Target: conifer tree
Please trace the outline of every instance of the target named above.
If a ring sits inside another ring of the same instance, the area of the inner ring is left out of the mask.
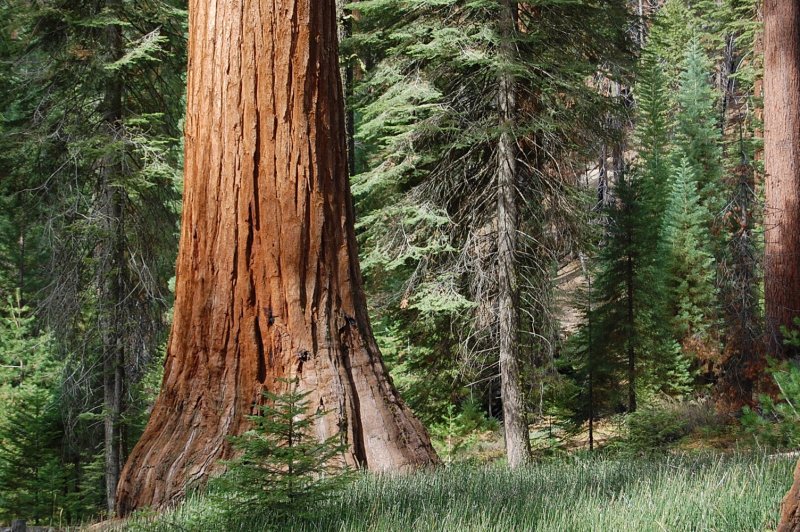
[[[67,469],[61,459],[63,427],[61,423],[57,406],[57,380],[62,366],[54,361],[51,338],[46,334],[37,334],[30,310],[11,298],[0,317],[0,486],[0,520],[25,519],[35,523],[48,523],[66,506],[65,493],[69,492]]]
[[[112,509],[118,474],[130,444],[127,421],[132,418],[131,389],[152,363],[165,334],[164,314],[171,298],[166,284],[172,273],[177,226],[177,169],[180,164],[180,131],[185,13],[172,1],[106,1],[95,3],[17,3],[9,10],[10,22],[25,51],[11,67],[11,97],[3,102],[6,135],[0,169],[6,171],[0,191],[13,208],[12,215],[26,224],[18,224],[19,283],[26,292],[37,286],[30,281],[31,259],[38,259],[38,286],[44,286],[38,308],[52,331],[58,349],[69,365],[60,400],[73,462],[84,464],[94,460],[97,440],[104,441],[106,508]],[[103,412],[103,435],[98,434],[98,423],[86,411]]]
[[[587,320],[592,330],[593,365],[598,376],[606,375],[610,382],[626,382],[625,399],[621,398],[617,389],[617,405],[622,405],[631,412],[636,410],[641,392],[660,390],[671,393],[683,392],[688,379],[685,367],[666,328],[665,307],[664,276],[657,254],[661,249],[652,238],[655,220],[649,206],[644,200],[646,183],[638,170],[616,186],[617,199],[608,212],[608,225],[605,235],[605,244],[598,255],[598,268],[593,292],[594,310]],[[599,380],[596,385],[603,386]]]
[[[667,276],[663,259],[665,251],[663,220],[665,215],[671,168],[670,143],[670,109],[667,80],[659,57],[646,48],[639,70],[639,79],[635,87],[636,125],[634,140],[637,156],[634,167],[625,180],[618,183],[615,189],[616,200],[607,212],[608,222],[597,259],[596,274],[590,296],[593,306],[579,335],[571,341],[573,358],[579,360],[574,369],[584,380],[591,374],[593,410],[598,414],[612,412],[621,405],[635,411],[639,392],[656,389],[671,393],[683,393],[690,381],[687,364],[678,351],[669,326]],[[618,382],[627,382],[627,397],[623,397]]]
[[[499,223],[498,194],[504,190],[515,203],[518,239],[513,254],[518,283],[512,313],[520,317],[510,334],[519,339],[521,371],[533,388],[533,376],[549,370],[559,330],[553,315],[551,274],[559,259],[575,249],[580,238],[581,200],[575,184],[584,162],[594,154],[601,137],[610,138],[605,119],[614,105],[584,82],[603,65],[623,65],[626,19],[623,2],[478,2],[474,3],[383,0],[358,4],[361,15],[354,38],[373,67],[360,87],[358,135],[368,168],[355,178],[355,195],[362,212],[362,248],[365,252],[368,281],[396,307],[402,324],[423,318],[441,328],[435,336],[468,377],[483,384],[485,393],[493,394],[501,324],[500,284],[502,266],[497,257],[505,226]],[[514,101],[501,121],[498,116],[498,88],[512,78]],[[498,169],[513,167],[512,187],[500,186]],[[510,6],[513,22],[511,31],[501,31],[503,17]],[[603,69],[603,75],[621,72],[622,67]]]
[[[671,169],[670,150],[670,119],[667,81],[663,73],[663,62],[646,51],[639,72],[639,78],[634,91],[637,112],[635,138],[638,160],[638,167],[644,183],[643,199],[650,216],[649,228],[652,232],[652,242],[658,245],[660,238],[661,222],[666,205],[666,198],[669,186]]]
[[[322,411],[313,411],[308,398],[311,393],[298,390],[297,382],[282,379],[280,383],[288,389],[282,393],[264,392],[264,404],[259,407],[259,414],[250,417],[252,428],[240,436],[232,437],[233,445],[241,454],[226,464],[228,469],[224,475],[212,481],[219,493],[218,498],[227,514],[237,516],[243,513],[267,514],[276,526],[291,518],[297,520],[312,517],[319,509],[319,504],[331,497],[350,477],[350,472],[341,468],[347,446],[339,434],[320,441],[313,427],[326,413]]]
[[[653,17],[644,52],[662,66],[665,78],[669,84],[670,91],[667,95],[671,104],[675,103],[673,99],[674,91],[678,88],[680,72],[683,66],[681,61],[677,60],[685,55],[688,43],[692,40],[695,28],[695,20],[686,4],[686,0],[666,0]]]
[[[677,96],[678,108],[675,121],[676,162],[679,167],[684,159],[696,180],[701,201],[707,210],[706,224],[710,226],[721,207],[721,201],[724,197],[721,193],[722,162],[721,137],[717,107],[718,96],[710,81],[712,67],[700,44],[696,37],[689,44],[685,53],[684,66],[680,76],[680,86]]]
[[[672,324],[676,337],[685,342],[692,338],[705,339],[716,317],[716,304],[714,258],[708,249],[710,240],[706,226],[706,212],[701,203],[693,168],[688,158],[683,158],[675,171],[664,220],[664,236],[668,254],[667,280],[670,297],[670,309],[673,316]]]

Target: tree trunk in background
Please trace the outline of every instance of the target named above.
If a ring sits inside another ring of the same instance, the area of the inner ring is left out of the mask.
[[[369,324],[358,263],[352,202],[348,183],[344,116],[338,59],[335,0],[279,0],[268,4],[245,0],[191,0],[190,5],[190,58],[187,99],[184,209],[176,283],[176,302],[162,388],[144,433],[125,466],[118,491],[118,513],[124,515],[141,506],[163,506],[181,499],[187,487],[205,480],[231,452],[227,437],[244,431],[264,388],[281,394],[280,378],[298,378],[300,389],[312,392],[311,403],[328,412],[315,427],[319,438],[340,434],[350,446],[345,458],[348,464],[380,471],[408,469],[438,462],[425,430],[400,399],[383,364]]]
[[[796,532],[800,531],[800,461],[795,468],[793,485],[783,499],[781,506],[781,514],[777,532]]]
[[[124,287],[125,252],[123,219],[122,192],[115,181],[122,172],[121,161],[122,157],[117,154],[109,154],[104,159],[101,170],[100,186],[96,197],[99,202],[97,206],[102,219],[103,233],[96,250],[96,259],[100,265],[97,280],[100,291],[100,325],[103,348],[102,364],[103,370],[105,483],[107,508],[109,512],[114,512],[116,490],[124,460],[121,433],[125,376],[124,368],[125,358],[122,305],[125,296]],[[110,138],[115,141],[121,126],[123,84],[119,73],[113,72],[106,83],[104,102],[104,126]],[[111,59],[115,61],[123,56],[122,26],[111,24],[105,30]],[[119,0],[110,0],[106,6],[113,11],[119,8]]]
[[[351,58],[347,57],[342,61],[340,60],[341,68],[340,66],[345,104],[345,121],[348,169],[351,176],[356,174],[355,143],[355,118],[354,113],[350,106],[354,88],[354,66]],[[352,35],[352,14],[349,9],[344,8],[347,4],[358,0],[336,0],[336,4],[338,25],[338,37],[340,43]]]
[[[530,459],[530,443],[520,376],[518,357],[519,301],[517,271],[517,165],[516,142],[514,136],[515,94],[514,79],[511,73],[504,71],[499,75],[498,108],[500,112],[500,136],[498,145],[497,194],[498,253],[499,345],[499,362],[506,451],[509,466],[513,468],[528,463]],[[514,52],[512,40],[515,30],[514,4],[508,0],[503,0],[501,9],[500,31],[504,56],[511,57]]]
[[[764,146],[766,182],[765,245],[765,301],[769,349],[772,355],[783,355],[787,352],[781,342],[780,325],[791,326],[793,318],[800,314],[800,219],[800,206],[797,201],[800,194],[800,4],[795,0],[764,0],[764,49],[765,53],[764,92]],[[800,531],[800,463],[798,463],[792,488],[783,499],[779,532]]]
[[[626,261],[626,292],[627,312],[626,317],[627,333],[626,337],[627,347],[628,397],[628,413],[635,412],[637,408],[636,381],[636,353],[634,341],[636,333],[636,328],[634,308],[634,272],[632,252],[633,245],[632,238],[633,227],[628,227],[626,232],[628,236],[628,246]],[[633,207],[626,204],[625,209],[629,209]],[[626,216],[627,221],[631,219],[631,216]]]
[[[780,357],[789,353],[782,343],[781,326],[794,327],[793,319],[800,314],[800,189],[800,4],[795,0],[764,0],[764,63],[764,148],[766,179],[765,236],[765,302],[767,339],[770,355]]]
[[[603,143],[601,147],[601,153],[598,168],[597,204],[597,209],[600,210],[607,208],[610,198],[608,178],[608,151],[607,144]]]

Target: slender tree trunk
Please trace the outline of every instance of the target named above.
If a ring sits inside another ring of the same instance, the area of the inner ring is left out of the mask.
[[[591,273],[587,268],[585,259],[582,253],[579,256],[582,271],[587,280],[588,296],[587,323],[587,327],[588,339],[587,344],[588,390],[589,412],[588,426],[589,450],[594,451],[594,424],[595,416],[594,393],[594,367],[595,363],[593,349],[593,298]]]
[[[736,35],[732,34],[728,34],[725,38],[725,46],[723,58],[719,72],[719,80],[718,89],[722,95],[720,122],[720,126],[721,134],[724,136],[726,132],[727,121],[727,117],[732,98],[736,95],[734,93],[736,82],[735,76],[739,58],[736,52]]]
[[[185,187],[181,242],[177,267],[175,312],[161,391],[143,435],[126,464],[118,491],[118,512],[123,515],[142,506],[163,506],[181,499],[187,487],[205,480],[231,452],[227,436],[242,433],[263,389],[281,393],[280,378],[298,378],[300,389],[310,391],[311,404],[327,412],[315,426],[319,438],[340,434],[349,446],[345,459],[351,465],[377,470],[402,470],[438,462],[425,430],[401,401],[384,366],[368,320],[354,233],[354,215],[348,181],[344,115],[338,59],[335,0],[281,0],[265,3],[248,0],[191,0],[185,160]]]
[[[528,463],[530,459],[530,443],[520,376],[518,347],[519,311],[517,269],[517,234],[518,230],[517,205],[517,165],[516,142],[514,137],[515,95],[514,76],[505,69],[500,73],[498,96],[498,108],[500,112],[500,135],[498,147],[497,192],[499,315],[499,361],[506,449],[509,466],[513,468]],[[512,39],[516,26],[513,1],[503,0],[500,25],[504,51],[508,59],[513,53]]]
[[[794,327],[793,319],[800,315],[800,39],[800,4],[795,0],[764,0],[764,48],[765,52],[764,91],[764,144],[766,179],[765,242],[765,301],[767,336],[770,353],[774,356],[785,356],[788,352],[782,341],[781,327]]]
[[[625,179],[625,161],[624,157],[625,147],[625,136],[626,134],[624,125],[618,117],[613,117],[612,124],[614,130],[620,133],[620,138],[615,141],[611,150],[612,162],[612,168],[614,175],[614,181],[617,185]],[[629,101],[625,88],[615,81],[611,81],[611,96],[623,105],[628,105]]]
[[[18,251],[19,255],[18,264],[18,284],[20,296],[20,305],[24,305],[26,298],[25,282],[26,258],[26,226],[23,220],[19,225]]]
[[[608,206],[610,197],[608,179],[608,171],[607,167],[608,163],[608,150],[607,146],[604,142],[601,148],[601,152],[599,161],[597,195],[598,205],[598,209],[602,210]]]
[[[341,68],[341,75],[345,100],[345,123],[347,147],[347,154],[348,168],[350,176],[355,175],[356,171],[355,144],[355,115],[350,105],[353,95],[355,77],[354,74],[354,65],[350,57],[340,58]],[[352,13],[344,7],[352,0],[336,0],[337,14],[337,18],[339,22],[338,31],[339,42],[351,37],[353,24]]]
[[[628,412],[635,412],[637,408],[636,389],[636,364],[634,338],[635,334],[634,293],[633,257],[629,254],[626,261],[626,280],[627,314],[626,318],[628,331],[626,337],[627,344],[628,396]]]
[[[635,341],[637,333],[635,318],[635,306],[634,302],[635,292],[634,258],[633,254],[634,238],[633,233],[635,229],[631,223],[632,214],[625,216],[627,225],[625,229],[627,244],[625,274],[626,296],[626,333],[625,337],[627,354],[628,400],[628,412],[635,412],[637,408],[636,385],[636,354]],[[622,207],[629,211],[635,207],[631,204],[627,204]],[[623,174],[620,179],[625,179]]]
[[[124,379],[124,335],[121,308],[124,296],[123,281],[125,265],[122,193],[115,181],[121,171],[120,157],[115,154],[110,154],[105,157],[101,171],[100,191],[97,195],[104,233],[98,247],[98,260],[101,266],[98,272],[98,283],[101,288],[100,317],[101,334],[103,345],[104,440],[106,500],[108,512],[113,512],[115,508],[115,496],[123,461],[121,445],[121,420],[123,407]],[[121,126],[123,84],[119,74],[113,73],[106,83],[104,102],[104,126],[110,138],[114,139]],[[111,59],[116,60],[122,57],[123,51],[122,29],[119,25],[113,24],[105,28]],[[113,11],[119,8],[119,0],[112,0],[106,5]]]

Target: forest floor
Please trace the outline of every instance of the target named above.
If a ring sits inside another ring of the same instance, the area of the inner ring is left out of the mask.
[[[403,476],[365,474],[348,486],[340,495],[320,505],[309,519],[278,523],[270,522],[268,511],[261,515],[245,512],[226,515],[220,505],[200,496],[165,514],[138,516],[128,521],[124,529],[134,531],[202,530],[247,531],[263,530],[370,531],[433,530],[456,531],[652,531],[663,530],[726,531],[774,530],[781,498],[791,482],[794,458],[746,454],[729,455],[704,453],[691,455],[663,455],[659,457],[604,458],[582,454],[542,460],[527,468],[511,471],[499,464],[489,465],[460,464]]]

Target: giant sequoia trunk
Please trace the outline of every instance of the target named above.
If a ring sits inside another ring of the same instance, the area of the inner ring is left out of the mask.
[[[530,442],[521,383],[519,363],[519,296],[517,268],[518,213],[517,200],[517,164],[516,141],[514,136],[515,96],[515,84],[513,75],[505,70],[499,75],[498,106],[500,113],[500,135],[498,145],[497,200],[498,247],[499,363],[506,452],[509,466],[513,468],[530,462]],[[500,13],[500,33],[503,40],[503,51],[508,59],[513,53],[512,40],[516,25],[513,2],[504,0]]]
[[[793,327],[793,319],[800,315],[800,195],[800,4],[795,0],[764,0],[764,45],[765,55],[764,92],[764,145],[766,181],[765,242],[765,305],[770,352],[775,356],[783,355],[786,350],[782,343],[781,326]]]
[[[190,56],[186,129],[185,196],[176,285],[176,302],[162,388],[144,433],[125,466],[118,490],[118,513],[123,515],[141,506],[162,506],[180,499],[187,486],[203,481],[231,451],[226,436],[242,432],[263,389],[281,392],[279,378],[298,377],[301,389],[312,390],[311,403],[328,412],[315,428],[320,438],[340,433],[349,445],[348,463],[375,470],[396,470],[430,464],[437,460],[424,429],[400,399],[387,374],[369,325],[358,265],[347,171],[344,115],[337,54],[335,0],[191,0],[190,5]]]
[[[764,39],[765,61],[764,86],[764,143],[766,179],[765,260],[765,295],[767,326],[771,353],[783,354],[778,326],[791,326],[794,317],[800,315],[800,225],[800,97],[800,4],[795,0],[764,0]],[[783,499],[779,532],[800,531],[800,463],[798,463],[793,486]]]

